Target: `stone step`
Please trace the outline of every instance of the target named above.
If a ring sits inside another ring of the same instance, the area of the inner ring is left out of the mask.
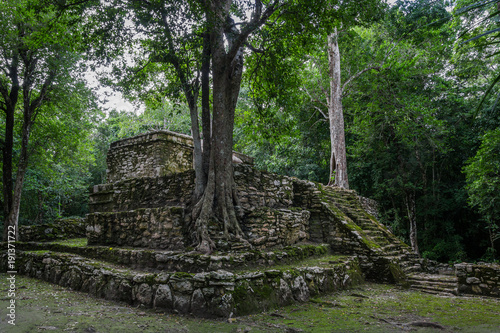
[[[409,262],[409,266],[403,268],[403,271],[408,274],[417,273],[421,273],[422,271],[422,267],[418,265],[413,265],[410,263]]]
[[[414,274],[408,276],[409,280],[418,281],[440,282],[443,283],[441,282],[457,283],[458,280],[456,276],[447,275],[429,274]]]
[[[365,232],[369,237],[379,245],[383,247],[383,246],[388,245],[390,244],[389,240],[388,240],[384,237],[375,233]]]
[[[412,280],[410,279],[408,280],[411,285],[427,287],[434,287],[453,288],[457,286],[457,282],[447,282],[429,281],[421,280],[423,281]]]
[[[458,294],[458,280],[456,276],[444,275],[428,274],[421,273],[417,274],[408,274],[408,281],[410,285],[410,288],[426,292],[435,294],[444,293],[456,295]]]
[[[400,244],[390,243],[386,245],[381,248],[385,251],[397,251],[402,253],[405,252],[405,247],[404,247]]]
[[[337,257],[331,260],[325,259],[322,266],[299,266],[295,267],[277,266],[251,271],[230,272],[223,270],[196,273],[176,272],[172,273],[168,272],[148,273],[124,268],[100,261],[92,260],[75,255],[52,252],[18,252],[16,259],[18,273],[43,280],[105,299],[126,302],[132,305],[156,308],[203,317],[228,317],[260,312],[295,302],[305,302],[314,296],[341,289],[346,289],[355,283],[361,275],[358,259],[354,257]],[[6,269],[7,257],[4,253],[0,258],[0,269]]]
[[[103,246],[70,246],[57,243],[37,243],[33,242],[27,243],[17,242],[17,249],[21,250],[32,251],[36,250],[61,252],[79,255],[90,259],[101,260],[139,270],[148,271],[180,271],[193,273],[223,269],[242,269],[260,266],[267,267],[280,263],[285,264],[297,263],[303,260],[327,254],[331,251],[328,244],[319,244],[297,245],[274,250],[258,251],[247,251],[220,253],[215,253],[211,255],[201,255],[196,252],[137,249]]]
[[[410,287],[411,289],[420,291],[431,294],[445,294],[458,295],[458,292],[456,287],[446,288],[438,286],[427,286],[415,285],[411,285]]]
[[[388,251],[383,251],[385,257],[391,258],[401,265],[406,262],[404,255],[400,254],[402,253],[398,251],[392,251],[386,252]]]
[[[376,224],[372,223],[365,222],[361,223],[358,221],[356,221],[356,224],[365,230],[368,230],[378,232],[384,234],[384,233]]]

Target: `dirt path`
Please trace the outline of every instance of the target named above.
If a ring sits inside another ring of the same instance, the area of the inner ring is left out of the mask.
[[[206,320],[155,311],[151,309],[135,308],[125,304],[112,302],[94,298],[82,293],[70,291],[63,288],[40,281],[20,276],[16,276],[15,326],[9,324],[6,314],[10,305],[9,282],[6,274],[0,274],[0,305],[1,313],[0,332],[80,332],[84,333],[139,332],[381,332],[385,333],[410,331],[423,332],[500,332],[500,300],[491,298],[467,297],[447,297],[423,294],[418,292],[402,290],[394,286],[373,284],[365,284],[355,289],[313,299],[307,303],[281,308],[271,312],[223,320]]]

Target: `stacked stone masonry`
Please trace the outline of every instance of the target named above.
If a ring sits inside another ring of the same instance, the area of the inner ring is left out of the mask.
[[[127,270],[108,267],[104,264],[72,255],[49,253],[26,252],[19,259],[19,273],[23,274],[106,299],[126,302],[135,305],[167,309],[180,313],[186,313],[208,317],[227,317],[261,311],[297,302],[305,302],[312,296],[346,287],[358,281],[361,275],[355,258],[346,259],[343,263],[326,267],[303,267],[281,270],[272,270],[234,273],[223,270],[195,273],[153,273],[131,274]]]
[[[491,296],[496,297],[500,297],[500,265],[496,264],[488,264],[484,263],[482,264],[463,263],[455,265],[456,275],[458,279],[458,293],[471,294]]]
[[[257,249],[289,246],[301,242],[328,243],[335,252],[357,254],[361,259],[361,265],[369,278],[379,276],[381,266],[384,279],[392,280],[389,267],[392,261],[400,261],[410,254],[408,247],[395,238],[389,231],[374,218],[376,206],[373,201],[357,196],[355,192],[323,187],[319,184],[257,170],[251,164],[250,158],[238,154],[240,163],[236,164],[234,175],[243,216],[241,223],[246,237],[251,245]],[[169,132],[160,131],[116,142],[112,146],[108,154],[108,184],[95,186],[90,198],[90,211],[87,228],[90,245],[124,245],[173,250],[187,249],[190,245],[185,241],[182,228],[189,217],[184,215],[184,209],[190,200],[194,182],[194,173],[192,169],[192,140],[188,137]],[[227,242],[220,241],[222,233],[218,224],[213,223],[209,230],[220,249],[235,249],[239,247],[224,247]],[[392,260],[383,257],[395,252],[398,257]],[[391,246],[390,251],[380,244]],[[364,230],[367,225],[371,230]]]
[[[125,179],[147,177],[157,177],[175,174],[192,169],[193,155],[193,141],[192,137],[178,133],[163,130],[161,131],[156,131],[113,142],[110,147],[107,157],[107,179],[109,183],[120,181]],[[238,162],[253,163],[253,158],[234,152],[233,155],[233,160]]]
[[[85,237],[86,233],[86,222],[84,218],[66,218],[62,219],[56,219],[53,223],[39,224],[38,225],[22,226],[19,229],[19,240],[24,242],[49,241],[59,239],[63,239]]]
[[[118,141],[111,144],[107,157],[107,180],[111,183],[125,179],[145,177],[157,177],[182,172],[190,169],[192,162],[192,140],[189,136],[165,131],[158,131]]]
[[[207,256],[191,252],[184,227],[189,221],[186,211],[193,191],[195,174],[192,168],[192,138],[167,131],[159,131],[115,142],[108,153],[108,183],[95,186],[89,200],[90,212],[86,220],[88,247],[57,244],[19,243],[19,250],[29,250],[20,254],[16,262],[20,273],[89,293],[99,297],[200,316],[229,316],[246,314],[296,302],[302,302],[317,294],[343,288],[364,279],[415,286],[429,290],[442,290],[444,286],[453,292],[499,296],[499,266],[456,264],[457,289],[454,289],[455,277],[421,277],[420,272],[453,274],[450,266],[442,267],[412,254],[408,246],[397,239],[386,227],[376,220],[377,208],[373,200],[360,197],[354,192],[257,170],[253,167],[251,158],[235,153],[232,160],[236,162],[234,176],[240,203],[241,227],[253,251],[241,251],[241,244],[227,244],[217,223],[210,223],[209,231],[219,250],[232,250]],[[330,251],[342,255],[340,260],[332,259],[318,266],[304,267],[295,265],[302,259],[331,256]],[[279,264],[293,264],[295,268],[275,267]],[[6,259],[3,254],[0,264],[6,266]]]
[[[56,243],[18,243],[18,249],[25,251],[49,251],[61,253],[69,253],[122,266],[126,266],[132,269],[150,272],[156,272],[163,271],[197,273],[223,269],[224,270],[260,269],[277,265],[292,265],[303,259],[321,257],[329,254],[329,248],[328,244],[294,246],[272,251],[248,251],[228,253],[213,255],[201,255],[196,252],[187,252],[164,250],[151,250],[102,246],[75,247]]]

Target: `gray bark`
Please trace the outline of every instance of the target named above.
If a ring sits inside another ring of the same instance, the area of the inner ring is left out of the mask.
[[[409,222],[410,239],[410,243],[412,250],[415,254],[419,255],[419,249],[417,235],[417,230],[416,207],[416,202],[415,193],[412,191],[406,191],[404,201],[406,206]]]
[[[203,2],[206,6],[205,10],[209,24],[209,45],[206,45],[211,57],[213,85],[212,93],[213,97],[212,117],[211,121],[212,127],[208,126],[209,121],[203,121],[204,128],[210,129],[210,152],[207,184],[202,197],[194,207],[191,215],[197,248],[200,252],[209,253],[215,248],[208,232],[208,225],[209,219],[215,218],[222,226],[225,238],[233,237],[245,243],[244,236],[239,224],[239,203],[234,180],[232,160],[233,134],[235,110],[241,84],[244,57],[243,48],[248,36],[254,31],[264,24],[277,8],[277,1],[272,2],[262,13],[262,1],[256,0],[254,12],[250,21],[239,31],[230,16],[230,11],[233,0],[213,0]],[[210,120],[207,114],[206,119]]]
[[[341,80],[340,57],[338,42],[338,35],[336,27],[334,31],[328,38],[328,50],[330,78],[330,92],[328,102],[328,111],[330,130],[331,146],[330,169],[329,185],[334,185],[342,188],[349,189],[346,154],[343,111],[342,106],[342,91]]]

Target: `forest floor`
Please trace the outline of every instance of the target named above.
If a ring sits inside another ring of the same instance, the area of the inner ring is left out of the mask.
[[[458,297],[430,295],[393,286],[367,283],[352,289],[322,296],[305,303],[284,307],[268,312],[228,319],[202,319],[162,312],[152,309],[132,307],[126,304],[113,302],[95,298],[84,293],[76,292],[38,280],[16,275],[16,316],[15,327],[7,323],[6,311],[9,304],[7,275],[0,273],[0,311],[1,315],[0,332],[80,332],[84,333],[139,332],[382,332],[386,333],[407,331],[426,332],[500,332],[500,299],[479,297]]]

